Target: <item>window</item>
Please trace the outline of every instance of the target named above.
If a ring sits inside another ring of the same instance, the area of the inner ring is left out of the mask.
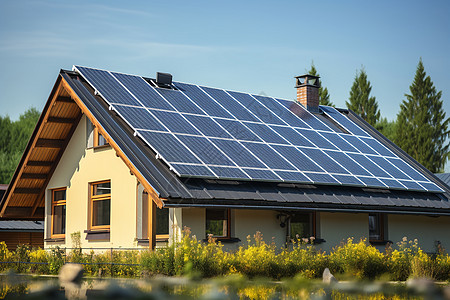
[[[156,238],[168,238],[169,232],[169,210],[168,208],[164,208],[160,209],[156,207],[155,206],[156,214],[156,218],[155,216],[156,222]]]
[[[369,215],[369,241],[375,241],[373,242],[379,241],[383,241],[384,239],[384,219],[383,214],[377,213],[372,213],[370,214]]]
[[[111,185],[110,181],[101,181],[103,182],[90,183],[90,229],[96,230],[97,229],[109,229],[110,225],[111,197]]]
[[[230,214],[230,209],[206,209],[206,234],[207,236],[211,234],[213,237],[224,238],[230,238],[230,218],[231,212]]]
[[[160,209],[156,207],[152,200],[148,198],[148,194],[145,190],[142,195],[142,238],[148,239],[149,235],[149,220],[148,216],[149,216],[150,209],[149,205],[153,205],[152,210],[154,213],[155,227],[154,227],[156,239],[168,239],[169,235],[169,208],[164,208]]]
[[[102,136],[100,132],[99,132],[97,127],[95,127],[94,130],[94,147],[98,147],[106,145],[108,145],[108,143],[104,137]]]
[[[315,237],[315,213],[295,213],[290,216],[289,223],[289,227],[290,233],[289,235],[291,240],[298,240],[296,239]]]
[[[66,188],[56,189],[52,190],[52,214],[51,235],[52,238],[61,238],[65,236],[66,214]]]

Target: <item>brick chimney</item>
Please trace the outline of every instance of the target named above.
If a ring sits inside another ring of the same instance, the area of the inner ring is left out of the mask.
[[[297,101],[305,107],[309,111],[313,113],[319,113],[319,89],[320,85],[319,80],[320,77],[311,75],[303,75],[299,76],[295,76],[296,80],[297,96]]]

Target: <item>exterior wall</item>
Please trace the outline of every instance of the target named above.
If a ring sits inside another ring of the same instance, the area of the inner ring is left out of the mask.
[[[270,210],[234,210],[235,221],[234,222],[235,228],[234,235],[241,239],[241,243],[247,244],[247,236],[253,237],[257,231],[261,232],[263,234],[263,238],[266,243],[271,243],[273,241],[279,248],[286,244],[286,228],[280,227],[280,223],[276,217],[278,212]]]
[[[196,236],[198,240],[204,239],[206,238],[205,234],[206,228],[206,210],[202,208],[184,208],[183,211],[183,224],[189,224],[184,226],[186,226],[190,228],[191,232],[191,234]]]
[[[435,244],[438,240],[445,249],[450,249],[450,217],[442,216],[438,217],[416,216],[410,215],[388,215],[388,239],[395,243],[394,245],[405,237],[409,240],[418,239],[419,244],[422,249],[427,252],[435,252],[436,249]]]
[[[81,247],[86,248],[97,247],[101,248],[106,247],[136,247],[135,239],[137,235],[136,229],[137,225],[136,202],[137,179],[130,172],[128,168],[111,147],[95,148],[86,149],[87,142],[86,117],[83,116],[68,145],[46,189],[45,234],[46,239],[50,239],[51,219],[51,189],[67,187],[66,196],[66,229],[65,242],[61,243],[46,241],[45,246],[49,247],[53,246],[72,247],[70,234],[79,231],[81,235]],[[110,241],[87,241],[85,232],[88,228],[89,183],[102,180],[111,180],[111,212]]]
[[[261,232],[265,241],[269,243],[273,240],[279,248],[285,244],[286,228],[281,228],[276,217],[277,211],[261,210],[247,210],[233,209],[231,212],[231,237],[238,237],[242,242],[230,244],[224,244],[224,249],[231,250],[236,249],[241,245],[247,243],[247,235],[252,237],[257,231]],[[180,223],[179,213],[171,213],[171,221],[170,228],[173,228],[172,233],[176,231],[180,232],[184,226],[189,227],[192,235],[196,236],[199,241],[206,238],[205,229],[206,231],[206,209],[202,208],[182,208],[182,219]],[[170,209],[175,212],[181,208]]]
[[[38,232],[15,231],[13,231],[15,232],[0,232],[0,241],[4,241],[11,252],[16,249],[18,245],[27,244],[33,247],[38,247],[42,248],[44,246],[43,244],[44,232]]]
[[[349,237],[353,237],[355,241],[359,241],[362,238],[368,238],[369,233],[368,222],[368,214],[358,213],[330,213],[322,212],[318,214],[320,224],[318,233],[320,238],[324,239],[327,242],[320,244],[320,248],[327,251],[338,245],[343,241],[346,241]]]

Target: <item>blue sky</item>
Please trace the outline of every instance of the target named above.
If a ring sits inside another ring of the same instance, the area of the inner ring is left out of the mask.
[[[173,73],[174,80],[254,93],[263,92],[267,95],[294,99],[295,93],[293,76],[304,74],[313,60],[322,78],[323,84],[328,88],[333,102],[340,107],[344,107],[357,70],[364,66],[373,87],[372,93],[377,99],[382,115],[393,120],[413,78],[420,56],[438,91],[442,89],[445,111],[450,114],[450,1],[166,1],[35,1],[1,0],[0,5],[0,115],[8,115],[14,120],[30,106],[42,109],[61,68],[70,69],[76,64],[153,77],[157,71]]]
[[[450,111],[450,17],[450,1],[444,1],[326,1],[210,1],[19,1],[1,0],[0,5],[0,87],[1,115],[7,114],[13,119],[30,106],[42,109],[60,69],[69,69],[76,64],[153,77],[156,71],[171,72],[176,80],[255,93],[264,92],[268,95],[289,98],[295,98],[294,76],[305,73],[313,60],[322,77],[323,83],[329,90],[332,101],[343,108],[357,69],[364,65],[373,87],[372,94],[377,98],[383,116],[393,120],[412,80],[419,58],[423,59],[427,73],[431,76],[438,90],[442,90],[447,115]]]

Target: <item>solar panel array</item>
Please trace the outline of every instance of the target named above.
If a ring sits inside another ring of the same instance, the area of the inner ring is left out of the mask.
[[[74,68],[118,114],[157,154],[179,177],[194,177],[247,180],[346,185],[442,192],[440,188],[417,171],[341,113],[331,107],[321,106],[322,111],[332,122],[316,117],[294,101],[286,100],[183,83],[173,82],[175,89],[159,88],[153,83],[139,76],[111,72],[97,69],[75,66]],[[333,121],[340,126],[332,125]]]

